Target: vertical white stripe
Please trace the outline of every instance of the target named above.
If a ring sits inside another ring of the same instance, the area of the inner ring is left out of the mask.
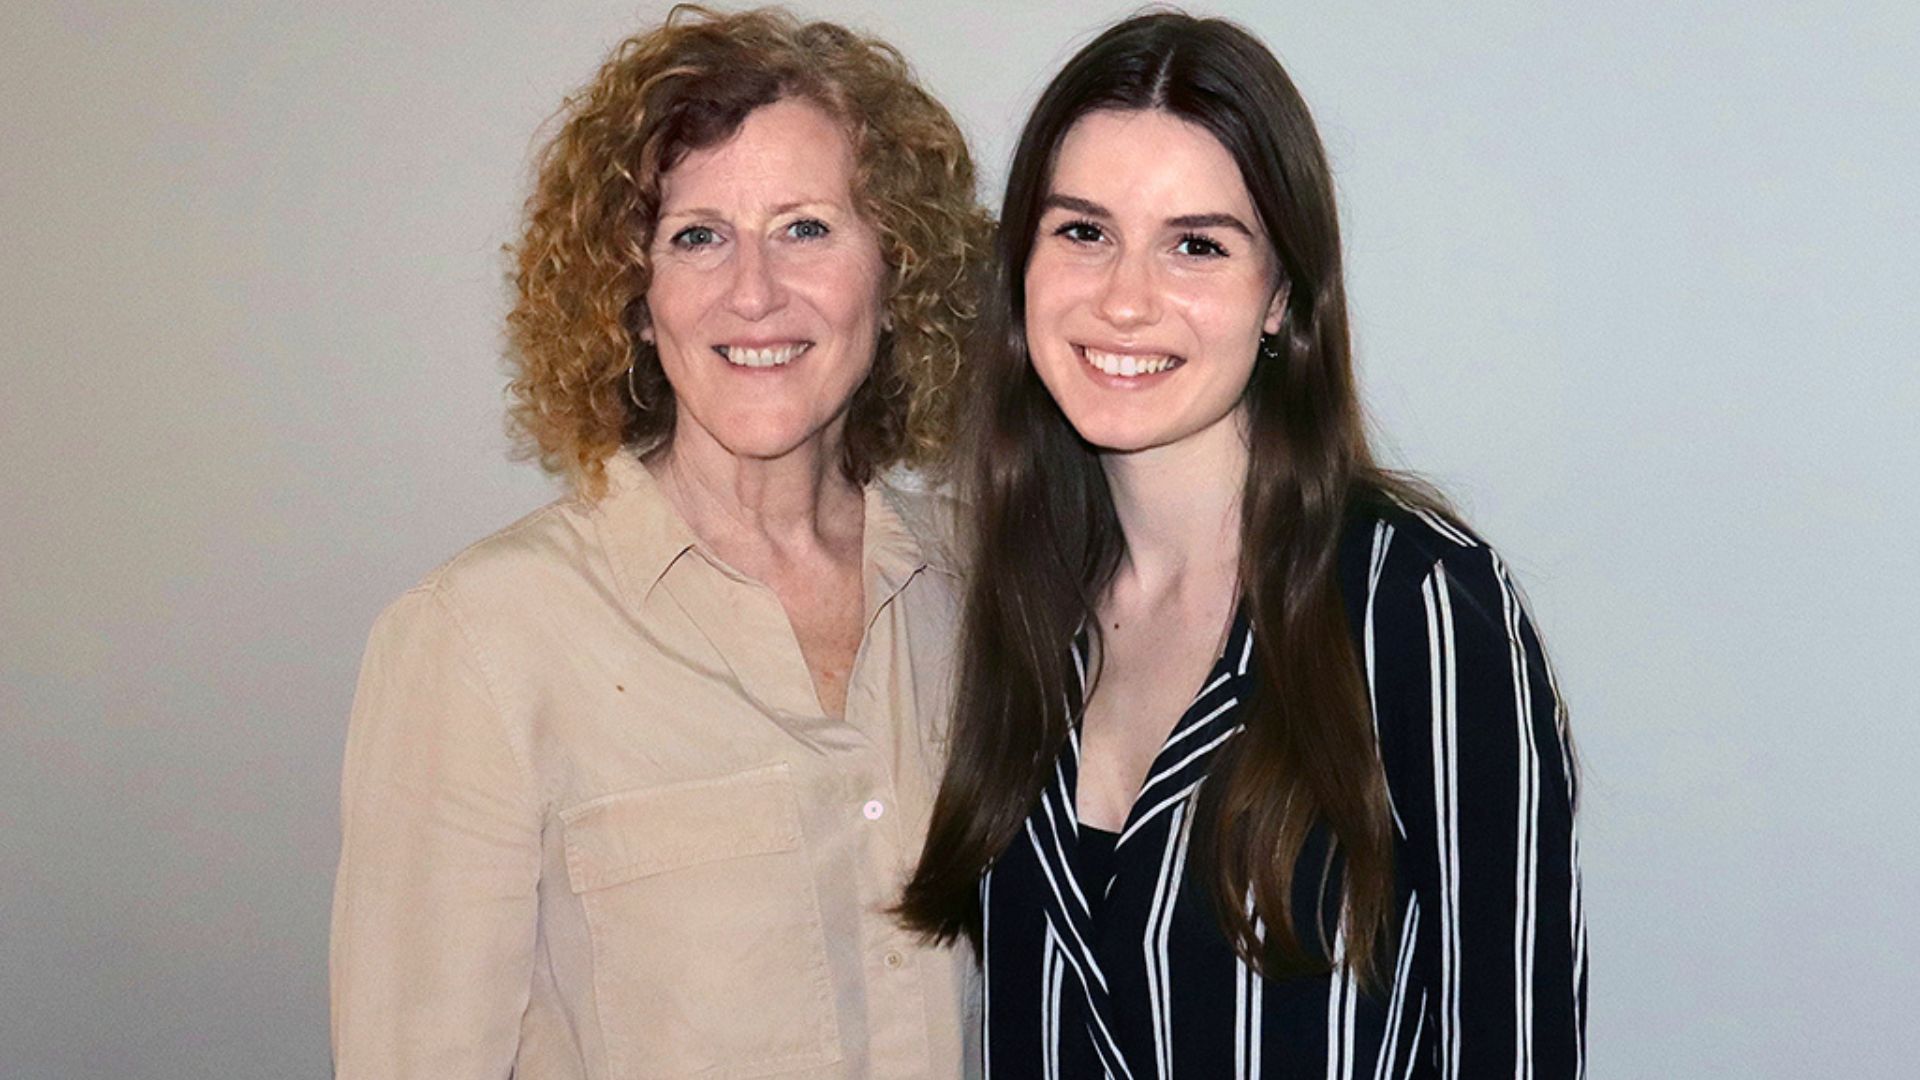
[[[1078,879],[1078,875],[1062,844],[1059,827],[1052,808],[1054,800],[1043,793],[1039,804],[1047,819],[1055,850],[1062,873],[1082,911],[1090,914],[1091,909]]]
[[[1264,990],[1265,980],[1258,973],[1250,972],[1249,1015],[1250,1023],[1248,1063],[1250,1076],[1256,1078],[1262,1075],[1263,1066]],[[1256,942],[1264,945],[1265,929],[1263,921],[1255,913],[1254,926]],[[1251,902],[1248,911],[1253,914]],[[1248,897],[1251,901],[1251,889]]]
[[[1459,1050],[1460,938],[1457,781],[1457,768],[1454,758],[1457,733],[1457,699],[1455,689],[1454,635],[1450,596],[1444,564],[1438,564],[1421,586],[1427,614],[1433,718],[1433,760],[1440,885],[1441,998],[1439,1008],[1441,1074],[1450,1080],[1459,1078]]]
[[[1358,986],[1350,971],[1343,974],[1346,984],[1346,1002],[1342,1028],[1343,1036],[1342,1041],[1344,1062],[1341,1074],[1342,1080],[1354,1080],[1356,1064],[1357,1007],[1360,995]]]
[[[1577,1071],[1576,1080],[1584,1080],[1586,1073],[1586,1037],[1587,1003],[1583,983],[1586,976],[1587,950],[1587,935],[1578,866],[1577,835],[1574,839],[1573,864],[1570,868],[1572,894],[1570,903],[1575,913],[1575,925],[1573,930],[1575,941],[1573,987],[1575,1010],[1575,1032]]]
[[[1263,978],[1242,959],[1236,956],[1235,966],[1236,978],[1235,1068],[1237,1080],[1256,1080],[1261,1075],[1262,1037]],[[1258,916],[1253,894],[1250,887],[1244,903],[1244,911],[1254,922],[1256,942],[1264,942],[1264,927]]]
[[[1517,1080],[1533,1080],[1534,991],[1539,800],[1539,755],[1532,729],[1532,690],[1521,631],[1519,602],[1501,559],[1489,552],[1495,577],[1501,589],[1505,629],[1508,637],[1515,712],[1518,772],[1514,952],[1515,1008],[1515,1055],[1514,1074]]]
[[[1066,948],[1050,923],[1046,928],[1046,943],[1041,961],[1041,1076],[1046,1080],[1060,1080],[1060,989],[1066,980],[1066,965],[1061,964]]]
[[[980,887],[982,920],[981,925],[980,955],[982,992],[980,1026],[982,1062],[982,1080],[991,1080],[991,1026],[990,917],[992,908],[991,889],[993,871],[990,867],[983,875]]]
[[[1581,986],[1586,973],[1587,943],[1579,864],[1578,818],[1573,816],[1577,793],[1573,755],[1568,729],[1568,710],[1559,687],[1556,668],[1543,646],[1541,654],[1550,692],[1554,699],[1556,731],[1569,812],[1569,910],[1572,939],[1572,974],[1570,991],[1574,1005],[1576,1080],[1584,1080],[1586,1073],[1586,1001]]]
[[[1110,1071],[1117,1064],[1121,1076],[1131,1079],[1131,1074],[1119,1053],[1117,1044],[1107,1026],[1101,1010],[1092,1004],[1093,990],[1087,974],[1090,968],[1096,976],[1101,974],[1091,955],[1082,955],[1064,944],[1063,938],[1063,945],[1057,952],[1074,970],[1088,1004],[1096,1035],[1095,1050],[1101,1056],[1103,1065]],[[1046,916],[1049,929],[1058,938],[1053,913],[1049,911]]]
[[[1363,645],[1365,673],[1371,715],[1373,719],[1376,747],[1380,744],[1376,670],[1375,625],[1374,611],[1379,582],[1394,535],[1394,529],[1385,522],[1377,522],[1375,528],[1369,571],[1367,596],[1363,624]],[[1387,792],[1389,808],[1399,837],[1404,840],[1408,834],[1391,790]]]
[[[1249,1080],[1248,1062],[1249,1054],[1249,1033],[1248,1014],[1250,969],[1243,959],[1236,956],[1235,965],[1235,1018],[1234,1071],[1235,1080]]]
[[[1121,1075],[1131,1080],[1131,1074],[1114,1038],[1107,1028],[1100,1013],[1097,1009],[1092,1012],[1101,1040],[1095,1040],[1095,1047],[1108,1080],[1112,1080],[1114,1067],[1118,1067]]]
[[[1345,937],[1347,921],[1344,909],[1337,924],[1332,955],[1332,969],[1328,978],[1326,1080],[1351,1080],[1352,1075],[1354,1002],[1355,990],[1351,972],[1346,963]]]
[[[1063,758],[1056,758],[1055,769],[1057,789],[1061,794],[1063,809],[1071,830],[1078,837],[1078,821],[1073,788],[1068,783],[1064,773]]]
[[[1175,854],[1167,896],[1158,931],[1158,952],[1160,972],[1167,988],[1163,998],[1169,1076],[1174,1062],[1174,1039],[1175,1027],[1172,1015],[1173,988],[1178,981],[1171,969],[1170,934],[1181,892],[1191,835],[1191,820],[1187,812],[1188,807],[1183,806],[1170,824],[1170,831],[1174,839]]]
[[[1058,1013],[1052,1006],[1057,999],[1053,993],[1058,973],[1056,935],[1049,923],[1043,945],[1039,1000],[1039,1026],[1042,1080],[1057,1080],[1057,1038],[1055,1033]]]
[[[1147,922],[1143,951],[1146,965],[1151,1019],[1158,1075],[1164,1078],[1173,1076],[1173,1038],[1172,1001],[1174,982],[1170,968],[1170,930],[1183,874],[1189,832],[1186,828],[1188,805],[1181,805],[1173,813],[1169,822],[1169,830]]]
[[[1554,662],[1542,644],[1540,658],[1554,706],[1555,732],[1569,812],[1568,895],[1572,961],[1570,992],[1574,1008],[1574,1049],[1577,1080],[1584,1080],[1586,1067],[1585,997],[1580,988],[1586,972],[1587,947],[1579,865],[1579,834],[1577,818],[1573,816],[1577,793],[1573,753],[1568,730],[1568,709],[1561,693]],[[1526,608],[1525,595],[1517,584],[1511,583],[1523,612]]]
[[[1389,1080],[1399,1049],[1399,1035],[1405,1009],[1406,992],[1411,979],[1411,964],[1417,946],[1420,915],[1418,896],[1413,894],[1409,900],[1403,923],[1382,1043],[1376,1058],[1375,1080]]]
[[[1149,910],[1142,942],[1148,998],[1148,1019],[1155,1052],[1156,1075],[1164,1079],[1170,1075],[1168,1017],[1168,995],[1171,988],[1166,984],[1158,943],[1158,926],[1166,900],[1166,891],[1178,837],[1170,832],[1162,852],[1158,874]],[[1183,818],[1186,808],[1182,806],[1174,811],[1170,824],[1176,824]]]
[[[1068,903],[1062,892],[1053,867],[1049,862],[1045,848],[1037,833],[1030,818],[1026,824],[1026,830],[1044,878],[1063,911],[1068,910]],[[1077,950],[1075,955],[1070,957],[1075,963],[1076,969],[1082,969],[1082,976],[1090,972],[1103,990],[1107,990],[1107,982],[1090,947],[1080,935],[1078,928],[1069,917],[1067,928],[1071,933]],[[1071,875],[1071,870],[1063,868],[1060,873]]]
[[[1411,1080],[1414,1069],[1419,1060],[1419,1050],[1421,1037],[1423,1033],[1426,1014],[1427,993],[1423,988],[1420,1000],[1415,1029],[1409,1047],[1406,1068],[1401,1080]]]

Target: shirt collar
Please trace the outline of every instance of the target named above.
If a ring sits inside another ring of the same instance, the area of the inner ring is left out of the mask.
[[[606,488],[593,506],[604,549],[608,552],[617,584],[632,604],[643,605],[654,587],[679,559],[698,546],[697,537],[669,502],[650,473],[631,452],[623,449],[605,460]]]
[[[649,470],[625,448],[605,460],[607,488],[593,508],[618,586],[632,604],[643,605],[654,588],[683,557],[693,551],[725,575],[746,580],[705,548],[662,491]],[[863,576],[866,587],[869,619],[924,568],[951,575],[956,574],[944,523],[933,514],[950,511],[946,496],[909,490],[884,478],[869,483],[864,490]]]

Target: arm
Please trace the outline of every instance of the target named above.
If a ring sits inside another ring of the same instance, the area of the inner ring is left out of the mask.
[[[459,1080],[510,1075],[531,978],[540,860],[540,810],[530,771],[508,741],[485,671],[458,620],[435,593],[421,588],[404,596],[377,621],[365,655],[349,728],[342,786],[343,843],[333,905],[330,961],[333,1059],[339,1080]]]
[[[1406,823],[1410,873],[1424,910],[1435,916],[1424,972],[1442,1077],[1512,1077],[1542,1080],[1583,1074],[1586,954],[1573,827],[1574,779],[1561,706],[1544,653],[1519,595],[1497,555],[1483,547],[1451,548],[1421,569],[1412,597],[1398,597],[1392,646],[1382,641],[1381,707],[1399,745],[1394,799]]]

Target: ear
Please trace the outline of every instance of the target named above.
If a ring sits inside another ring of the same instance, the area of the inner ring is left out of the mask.
[[[1276,290],[1268,308],[1263,326],[1263,333],[1270,335],[1278,333],[1284,320],[1288,300],[1290,295],[1291,283],[1283,280]]]
[[[635,335],[640,342],[650,347],[656,346],[656,338],[650,306],[643,295],[634,306],[631,318],[634,328]]]

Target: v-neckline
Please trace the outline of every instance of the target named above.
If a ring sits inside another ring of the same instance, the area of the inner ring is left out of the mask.
[[[1103,867],[1092,867],[1081,857],[1082,827],[1076,816],[1080,745],[1080,714],[1087,678],[1085,634],[1077,633],[1070,647],[1079,682],[1067,688],[1072,718],[1067,746],[1056,760],[1053,778],[1043,786],[1038,803],[1024,824],[1025,839],[1043,885],[1041,899],[1052,940],[1057,941],[1087,999],[1089,1032],[1104,1066],[1118,1075],[1127,1072],[1109,1021],[1111,987],[1101,959],[1101,924],[1106,923],[1128,875],[1125,869],[1134,850],[1129,841],[1167,814],[1173,827],[1185,827],[1184,803],[1204,778],[1217,749],[1241,729],[1236,707],[1245,696],[1252,649],[1251,630],[1244,615],[1237,610],[1228,641],[1204,683],[1165,740]]]
[[[1183,798],[1204,775],[1214,751],[1241,728],[1237,722],[1228,723],[1242,696],[1236,691],[1250,669],[1252,644],[1251,624],[1243,603],[1235,608],[1223,646],[1196,693],[1165,737],[1118,831],[1115,847],[1116,854],[1145,822]],[[1062,794],[1077,819],[1082,727],[1088,688],[1090,649],[1087,629],[1084,624],[1075,634],[1071,647],[1078,684],[1072,706],[1070,745],[1074,768]]]

